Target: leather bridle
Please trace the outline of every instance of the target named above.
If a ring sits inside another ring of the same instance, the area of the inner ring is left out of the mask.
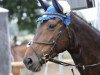
[[[62,30],[61,30],[62,29],[63,25],[61,25],[59,29],[57,34],[54,40],[52,42],[37,42],[37,41],[32,41],[28,43],[28,47],[31,47],[33,51],[34,51],[36,55],[38,56],[39,60],[42,65],[44,62],[51,61],[52,58],[52,56],[50,56],[56,45],[56,44],[59,39],[62,33]],[[44,45],[52,45],[51,48],[49,49],[49,52],[45,54],[43,54],[43,56],[41,57],[39,57],[35,50],[33,49],[32,44],[34,43],[34,44],[44,44]],[[65,18],[65,15],[63,15],[58,13],[44,13],[48,15],[57,15],[62,17]],[[69,44],[71,40],[71,35],[69,31],[69,28],[68,27],[66,27],[67,28],[68,36],[69,36]],[[58,54],[56,52],[54,56]],[[43,61],[45,61],[43,62]],[[63,22],[63,21],[62,21]],[[63,24],[63,23],[62,24]]]
[[[30,41],[27,45],[27,47],[31,47],[34,52],[37,56],[39,60],[40,63],[42,64],[48,61],[51,61],[52,57],[53,56],[50,56],[56,45],[56,44],[60,37],[62,33],[61,28],[62,30],[62,25],[59,29],[57,34],[55,38],[52,42],[44,42]],[[48,53],[42,55],[44,56],[40,57],[39,57],[35,50],[34,50],[32,46],[33,42],[35,44],[42,44],[47,45],[51,45],[51,46]],[[54,56],[57,55],[56,53]]]

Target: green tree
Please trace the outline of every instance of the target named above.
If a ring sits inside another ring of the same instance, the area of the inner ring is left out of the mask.
[[[9,16],[10,20],[14,18],[15,17],[19,18],[18,19],[18,23],[20,31],[21,30],[30,30],[28,31],[33,32],[35,27],[36,27],[36,23],[35,20],[37,17],[37,13],[34,11],[38,8],[37,4],[37,0],[0,0],[0,6],[1,6],[8,9],[9,11]]]

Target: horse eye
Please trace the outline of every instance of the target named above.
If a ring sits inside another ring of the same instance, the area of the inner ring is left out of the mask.
[[[49,28],[53,28],[57,25],[52,24],[51,25],[50,23]]]

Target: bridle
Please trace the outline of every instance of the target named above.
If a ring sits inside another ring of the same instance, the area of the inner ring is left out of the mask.
[[[55,39],[51,42],[43,42],[31,41],[27,44],[27,47],[31,47],[34,52],[38,57],[38,59],[39,59],[41,64],[42,64],[46,62],[51,60],[52,58],[52,56],[50,56],[56,45],[58,40],[59,40],[60,37],[62,33],[61,28],[62,30],[62,26],[61,25],[60,29],[59,29],[57,34],[56,35]],[[33,43],[38,44],[51,45],[51,46],[48,53],[46,54],[42,54],[44,55],[40,58],[36,52],[33,48],[32,45]],[[55,53],[54,56],[56,55]],[[44,61],[44,62],[43,63],[43,61]]]
[[[48,61],[50,61],[54,63],[66,66],[70,66],[79,67],[83,68],[83,70],[87,67],[91,67],[100,65],[100,63],[88,65],[80,65],[82,64],[75,65],[64,62],[54,59],[50,56],[49,56],[54,49],[56,45],[56,44],[60,37],[62,32],[61,27],[62,29],[62,25],[58,31],[56,38],[51,42],[42,42],[32,41],[28,43],[28,47],[31,47],[32,49],[35,53],[40,61],[39,60],[40,64],[42,64]],[[38,44],[52,45],[48,53],[49,54],[43,54],[43,57],[39,57],[35,50],[33,49],[32,45],[33,43]],[[69,45],[71,42],[71,38],[72,40],[71,33],[69,27],[65,27],[68,29],[66,29],[68,34],[69,40]],[[58,15],[63,17],[64,19],[65,17],[66,16],[58,13],[46,13],[44,14],[51,15]],[[81,50],[80,49],[79,56],[81,54]],[[44,62],[43,62],[43,61],[44,61]]]
[[[52,45],[51,48],[50,48],[48,53],[47,54],[43,54],[43,57],[40,58],[39,55],[38,57],[41,63],[41,61],[51,61],[52,57],[51,55],[50,57],[50,55],[54,49],[56,45],[56,44],[60,37],[62,33],[62,30],[61,30],[63,26],[63,25],[60,25],[60,27],[57,34],[56,35],[55,39],[51,42],[42,42],[32,41],[28,43],[28,47],[31,47],[35,53],[37,55],[38,55],[35,51],[32,47],[33,42],[35,44],[41,44],[48,45]],[[67,16],[57,13],[46,13],[42,15],[55,15],[63,17],[63,19]],[[66,27],[67,29],[69,40],[72,39],[71,38],[70,31],[69,33],[69,29],[70,28]],[[54,56],[56,55],[58,54],[54,54]],[[62,23],[63,24],[63,20]],[[70,42],[70,41],[69,41],[69,42]]]

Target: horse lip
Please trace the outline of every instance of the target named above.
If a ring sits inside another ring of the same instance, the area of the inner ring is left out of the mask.
[[[33,65],[31,64],[27,66],[30,71],[33,67]]]
[[[39,69],[39,68],[36,69],[33,64],[29,64],[31,65],[26,65],[26,66],[30,71],[35,72],[41,71]]]
[[[33,65],[29,65],[26,67],[30,70],[34,72],[34,69]]]
[[[37,69],[32,66],[30,66],[29,69],[30,70],[33,72],[37,72],[41,70],[38,68]]]

